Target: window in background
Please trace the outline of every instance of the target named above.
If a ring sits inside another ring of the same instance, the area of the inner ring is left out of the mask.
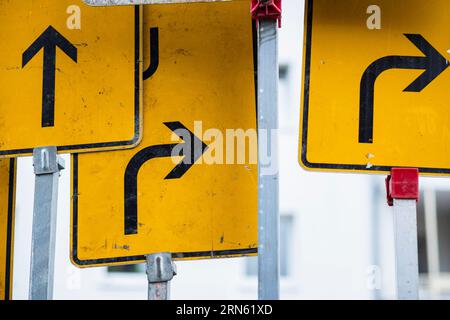
[[[289,65],[283,64],[279,68],[279,93],[278,97],[279,111],[279,126],[281,130],[285,133],[294,134],[298,134],[296,127],[298,124],[298,119],[296,119],[296,110],[297,106],[293,105],[293,101],[289,91],[290,85],[290,70]]]
[[[440,273],[450,273],[450,191],[437,191],[431,193],[430,196],[434,196],[436,200],[436,208],[437,230],[433,230],[437,233],[438,241],[439,269]],[[426,235],[426,224],[424,202],[424,195],[422,192],[418,207],[418,233],[419,255],[419,272],[425,274],[429,272],[428,262],[427,239],[430,235]]]
[[[287,65],[280,65],[279,68],[279,79],[284,81],[286,80],[288,75],[288,71],[289,69]]]
[[[440,271],[446,273],[450,273],[450,191],[436,191],[437,209],[437,219],[438,231],[439,251]]]
[[[419,255],[419,269],[421,276],[422,288],[429,299],[450,299],[450,191],[444,190],[436,191],[432,189],[425,190],[418,207],[418,233]]]
[[[131,264],[133,265],[129,265],[111,266],[107,267],[107,272],[110,273],[141,273],[145,272],[145,264]]]
[[[427,258],[426,237],[425,214],[424,203],[423,198],[424,200],[424,194],[422,191],[420,194],[420,200],[422,200],[418,202],[417,208],[418,240],[419,273],[428,273],[428,262]]]

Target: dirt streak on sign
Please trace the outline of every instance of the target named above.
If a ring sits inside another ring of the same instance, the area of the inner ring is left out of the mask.
[[[221,4],[157,5],[146,8],[144,14],[144,122],[145,128],[142,143],[134,150],[73,155],[72,261],[80,267],[129,263],[144,260],[144,253],[171,252],[178,259],[211,258],[229,256],[254,255],[257,249],[257,161],[232,164],[208,164],[202,159],[215,152],[218,143],[206,135],[207,129],[214,129],[225,134],[226,129],[256,129],[256,110],[252,37],[252,23],[247,2],[231,2]]]
[[[301,130],[301,147],[300,162],[306,169],[319,170],[382,172],[389,171],[391,167],[418,167],[423,174],[450,174],[450,109],[450,71],[449,67],[450,32],[446,26],[450,9],[450,3],[444,0],[420,1],[416,0],[378,1],[375,7],[371,1],[348,0],[344,6],[340,2],[321,0],[308,0],[306,10],[303,94]]]
[[[56,146],[60,152],[78,152],[130,148],[136,145],[141,137],[141,62],[141,20],[139,7],[104,8],[93,8],[86,5],[80,0],[25,0],[21,1],[0,1],[0,40],[6,50],[0,50],[0,157],[32,154],[32,148],[49,145]]]
[[[14,227],[15,186],[16,159],[1,159],[0,162],[0,300],[10,300],[12,297],[13,249]]]

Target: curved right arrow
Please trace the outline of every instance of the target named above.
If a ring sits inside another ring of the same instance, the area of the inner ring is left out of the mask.
[[[138,212],[137,207],[138,193],[137,189],[138,185],[137,177],[141,167],[148,161],[152,159],[159,158],[172,157],[176,148],[181,152],[176,156],[184,156],[183,160],[175,166],[173,170],[165,177],[166,180],[179,179],[188,171],[203,154],[207,149],[207,145],[197,137],[180,122],[166,122],[165,124],[169,129],[182,138],[184,142],[180,144],[171,144],[150,146],[141,150],[131,159],[126,168],[124,180],[125,185],[124,192],[125,203],[124,204],[124,231],[125,235],[138,234]],[[184,154],[186,148],[178,148],[176,147],[187,145],[188,154]]]
[[[447,68],[449,64],[446,58],[441,55],[421,34],[404,34],[425,56],[421,57],[407,56],[388,56],[377,60],[370,65],[365,71],[362,77],[360,87],[360,108],[359,131],[359,143],[373,143],[373,128],[374,106],[374,89],[377,78],[385,71],[392,69],[421,69],[426,70],[403,91],[408,92],[420,92],[426,87]]]

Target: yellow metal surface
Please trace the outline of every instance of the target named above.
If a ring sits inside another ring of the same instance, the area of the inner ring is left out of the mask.
[[[0,38],[3,48],[0,53],[0,156],[31,155],[33,147],[57,145],[59,152],[78,152],[130,148],[137,144],[141,136],[141,108],[140,45],[141,25],[139,7],[91,8],[79,0],[23,0],[19,1],[0,1]]]
[[[255,254],[257,249],[257,162],[251,162],[249,155],[242,164],[209,164],[201,158],[181,176],[169,179],[165,178],[180,161],[180,157],[153,158],[143,162],[137,176],[137,194],[125,194],[128,165],[146,151],[155,151],[154,157],[163,156],[167,144],[182,143],[182,139],[174,136],[166,123],[180,123],[209,145],[204,157],[220,152],[218,142],[208,138],[207,130],[216,129],[225,136],[226,129],[256,129],[256,110],[252,37],[252,24],[248,3],[230,2],[221,4],[160,5],[150,6],[144,10],[144,63],[148,79],[144,81],[144,135],[141,145],[132,150],[74,155],[72,159],[73,190],[72,215],[72,261],[79,267],[143,262],[145,253],[172,252],[175,259],[201,259]],[[134,233],[126,234],[125,205],[135,199],[137,203],[137,219]],[[247,156],[250,148],[247,144]]]
[[[14,224],[15,186],[15,159],[1,159],[0,162],[0,300],[10,300],[12,297],[12,288],[13,252]]]
[[[300,162],[307,170],[384,172],[393,167],[418,167],[422,174],[438,175],[450,175],[450,68],[447,70],[450,45],[450,31],[447,27],[450,10],[450,2],[443,0],[418,1],[414,0],[381,0],[376,2],[363,0],[331,1],[327,0],[308,0],[306,11],[302,116],[300,127]],[[361,125],[360,121],[365,118],[359,109],[369,110],[371,90],[373,93],[373,136],[361,141],[361,131],[368,130],[369,126]],[[424,81],[424,85],[418,85],[417,78]],[[374,81],[374,88],[370,87],[370,81]]]

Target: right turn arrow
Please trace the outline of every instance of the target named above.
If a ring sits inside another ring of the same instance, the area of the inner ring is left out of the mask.
[[[403,91],[408,92],[420,92],[426,87],[448,67],[448,60],[443,56],[420,34],[404,34],[425,56],[421,57],[411,56],[387,56],[379,59],[372,63],[365,71],[362,77],[360,87],[360,108],[359,131],[359,143],[373,143],[373,128],[374,106],[374,99],[375,83],[378,77],[385,71],[392,69],[421,69],[426,70]]]
[[[166,180],[173,179],[181,179],[186,173],[204,153],[207,149],[207,145],[204,143],[190,131],[180,122],[166,122],[165,125],[172,131],[186,141],[180,144],[171,144],[150,146],[141,150],[132,158],[127,166],[124,179],[125,187],[124,191],[125,205],[124,209],[125,215],[125,224],[124,229],[125,235],[138,234],[138,213],[137,206],[138,194],[137,187],[138,183],[137,179],[139,171],[143,164],[152,159],[170,157],[174,156],[174,149],[181,146],[181,154],[176,154],[176,156],[185,156],[165,178]],[[189,150],[189,154],[184,154],[185,149]]]

